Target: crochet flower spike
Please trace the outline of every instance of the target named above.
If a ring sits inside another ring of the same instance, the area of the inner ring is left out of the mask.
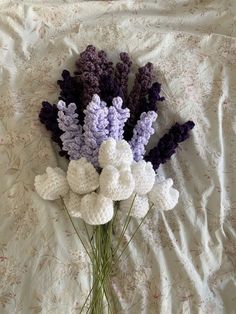
[[[79,124],[78,118],[78,114],[74,111],[76,111],[76,106],[74,103],[70,103],[67,107],[66,105],[63,101],[59,101],[57,105],[58,110],[58,125],[60,129],[65,132],[60,136],[60,137],[62,141],[63,147],[62,145],[63,150],[68,152],[70,159],[79,159],[81,156],[81,149],[83,141],[82,140],[82,128]]]
[[[124,98],[125,99],[127,98],[128,88],[128,77],[132,63],[128,54],[129,53],[123,52],[121,53],[120,54],[120,58],[122,62],[118,62],[116,65],[115,74],[115,82],[117,83],[121,90]]]
[[[67,105],[71,103],[75,103],[77,106],[77,111],[79,115],[79,119],[81,124],[83,121],[83,103],[82,99],[83,89],[82,83],[78,81],[76,77],[71,76],[70,72],[64,69],[61,75],[63,80],[58,80],[57,83],[59,86],[61,90],[59,99],[63,100]]]
[[[108,119],[109,123],[108,127],[109,131],[109,137],[111,137],[115,139],[116,140],[121,139],[123,138],[124,128],[125,123],[129,117],[130,116],[130,112],[128,108],[122,108],[122,104],[123,104],[122,98],[118,97],[114,98],[113,97],[112,104],[113,105],[108,108]]]
[[[69,212],[72,217],[81,217],[80,209],[81,199],[82,198],[81,195],[78,194],[73,192],[71,189],[68,194],[65,195],[63,199],[66,207],[67,208]]]
[[[133,160],[133,155],[130,147],[128,143],[124,140],[119,140],[117,141],[112,138],[109,138],[109,139],[103,142],[100,147],[99,154],[99,158],[98,156],[100,166],[103,168],[108,165],[111,165],[115,167],[120,167],[120,166],[125,164],[130,166]]]
[[[108,222],[113,218],[114,212],[113,201],[110,199],[100,194],[95,193],[97,192],[93,192],[90,194],[84,195],[81,201],[81,213],[83,220],[87,223],[91,225],[99,225],[104,224]]]
[[[131,167],[131,171],[134,178],[135,183],[135,187],[134,192],[138,194],[143,195],[147,194],[152,188],[154,184],[155,180],[155,172],[150,162],[146,162],[142,160],[138,162],[134,162]]]
[[[134,189],[134,185],[135,185],[133,177],[130,171],[127,171],[127,168],[123,169],[122,168],[119,170],[113,166],[109,165],[109,166],[104,167],[100,175],[99,182],[100,180],[100,190],[103,195],[115,201],[123,200],[128,198],[132,193]]]
[[[99,175],[93,165],[84,158],[80,158],[79,160],[74,160],[70,161],[67,172],[67,180],[73,192],[80,194],[84,194],[89,193],[97,189],[99,185]]]
[[[149,203],[147,195],[139,195],[135,193],[133,193],[128,199],[120,201],[120,209],[121,209],[123,213],[127,215],[129,211],[130,211],[130,215],[137,218],[143,218],[147,213],[149,209]],[[131,207],[132,207],[131,212],[130,209]]]
[[[145,156],[145,160],[149,161],[152,163],[155,170],[158,168],[161,163],[164,163],[171,158],[171,156],[175,153],[179,143],[180,143],[186,140],[189,136],[189,131],[195,126],[194,122],[190,121],[187,122],[181,125],[177,123],[173,126],[171,128],[168,133],[163,136],[159,141],[156,147],[155,147]]]
[[[107,120],[108,110],[106,104],[99,99],[101,98],[97,95],[94,95],[91,101],[84,112],[85,114],[84,127],[83,125],[84,132],[83,137],[84,135],[84,144],[82,147],[82,155],[96,167],[98,166],[98,151],[101,143],[107,139],[108,132],[107,128],[108,124],[108,118]]]
[[[173,181],[171,178],[165,179],[161,176],[160,178],[156,177],[156,180],[152,189],[148,194],[149,201],[154,204],[155,209],[164,211],[173,209],[177,204],[179,196],[179,192],[175,189],[172,187],[173,183]]]
[[[157,115],[154,111],[150,111],[148,112],[143,112],[140,117],[140,119],[137,123],[133,131],[133,136],[130,142],[131,148],[133,152],[134,160],[138,161],[142,159],[145,153],[145,146],[147,145],[151,135],[154,133],[154,129],[152,127],[153,122],[157,119]]]
[[[60,137],[62,133],[63,133],[61,129],[59,128],[57,119],[58,115],[58,110],[56,105],[55,104],[51,105],[49,102],[43,101],[42,103],[42,107],[39,114],[39,118],[40,122],[44,124],[47,130],[50,130],[52,135],[51,136],[52,140],[59,145],[60,148],[62,148],[62,142]],[[67,153],[61,150],[59,153],[62,157],[63,156]]]
[[[55,200],[66,195],[68,193],[69,187],[63,170],[59,168],[55,168],[47,167],[46,172],[45,174],[36,176],[35,179],[34,185],[37,192],[43,199],[48,200]]]

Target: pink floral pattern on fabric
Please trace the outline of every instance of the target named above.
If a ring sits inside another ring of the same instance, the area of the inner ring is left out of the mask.
[[[156,141],[165,133],[163,127],[171,126],[177,121],[194,120],[196,126],[191,140],[171,159],[167,166],[159,166],[162,172],[175,179],[176,188],[181,192],[180,202],[174,212],[152,213],[146,220],[141,231],[130,246],[124,261],[114,273],[113,286],[121,303],[120,313],[205,313],[234,313],[236,306],[235,266],[236,260],[236,211],[235,183],[236,171],[236,95],[235,91],[236,63],[236,25],[234,0],[222,1],[132,1],[48,1],[4,1],[1,6],[0,45],[1,82],[0,105],[0,221],[0,313],[78,313],[89,289],[89,277],[88,260],[59,202],[51,203],[43,200],[35,193],[33,185],[35,175],[44,171],[48,167],[64,166],[63,159],[59,159],[48,133],[38,120],[38,114],[43,98],[52,101],[57,98],[58,90],[56,83],[61,71],[65,67],[72,71],[76,57],[89,43],[108,51],[128,51],[139,67],[150,60],[157,70],[166,101],[160,104]],[[135,220],[126,235],[126,242],[136,226]]]

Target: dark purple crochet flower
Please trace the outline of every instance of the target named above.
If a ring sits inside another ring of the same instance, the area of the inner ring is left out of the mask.
[[[83,126],[84,122],[84,111],[91,100],[94,94],[98,94],[102,100],[106,102],[108,107],[110,107],[114,98],[119,96],[123,101],[123,108],[127,107],[130,112],[130,117],[126,123],[124,133],[124,139],[128,141],[132,138],[134,128],[142,113],[157,110],[156,103],[165,99],[160,96],[161,85],[157,82],[153,82],[153,64],[149,63],[139,68],[136,74],[133,87],[128,95],[128,78],[132,62],[128,54],[124,52],[120,53],[120,61],[114,67],[112,62],[108,59],[107,54],[102,50],[98,50],[92,45],[88,45],[86,49],[80,54],[76,64],[77,70],[74,72],[75,76],[72,76],[69,71],[65,70],[62,73],[62,79],[57,82],[61,90],[59,99],[64,101],[68,105],[75,102],[77,108],[76,113],[79,119],[79,123]],[[61,138],[61,131],[57,124],[57,109],[56,105],[52,105],[45,103],[41,109],[40,120],[52,133],[52,139],[62,147]]]
[[[154,102],[157,97],[158,92],[157,87],[160,87],[156,85],[153,86],[152,82],[153,78],[153,64],[149,62],[144,66],[139,68],[136,74],[134,84],[132,89],[128,97],[127,106],[130,110],[130,118],[127,123],[125,127],[125,139],[130,140],[133,134],[133,130],[142,112],[146,112],[150,110],[151,107],[154,107]],[[148,97],[150,93],[150,100],[147,100],[147,95]],[[152,111],[156,111],[156,108],[153,108]],[[149,104],[151,99],[151,106]],[[155,90],[155,95],[154,93]]]
[[[153,165],[153,169],[157,169],[161,163],[164,163],[171,158],[171,156],[175,153],[179,143],[180,143],[186,140],[189,136],[189,131],[195,126],[194,122],[190,121],[187,122],[181,125],[177,123],[173,126],[171,128],[168,133],[163,136],[159,141],[156,147],[154,147],[145,157],[145,161],[150,161]]]
[[[100,79],[100,86],[99,84],[100,91],[100,95],[102,100],[106,102],[109,107],[110,105],[111,107],[113,98],[117,97],[121,97],[123,101],[124,97],[123,92],[119,85],[114,79],[112,75],[102,75]]]
[[[62,79],[63,80],[58,80],[57,83],[60,87],[61,90],[60,95],[60,99],[64,101],[67,105],[71,103],[76,103],[76,104],[80,103],[80,100],[82,96],[82,85],[80,85],[77,81],[75,77],[71,76],[70,72],[67,70],[63,70],[62,75],[61,73]]]
[[[84,110],[85,108],[81,100],[83,95],[83,85],[78,81],[76,77],[71,76],[70,72],[66,70],[63,70],[62,75],[63,80],[58,80],[57,82],[60,87],[61,90],[59,99],[62,100],[68,105],[71,103],[75,103],[77,107],[77,112],[79,116],[79,121],[82,125],[84,117],[83,109]]]
[[[121,53],[120,54],[120,58],[122,62],[118,62],[116,65],[115,73],[115,77],[114,79],[115,83],[121,90],[123,98],[123,101],[127,101],[128,91],[128,77],[132,63],[128,54],[129,53],[123,52]]]
[[[63,133],[61,129],[59,128],[57,119],[58,113],[58,109],[56,105],[55,104],[51,105],[49,102],[45,101],[43,102],[42,103],[42,107],[39,114],[39,118],[40,122],[44,124],[46,128],[46,129],[51,131],[51,136],[52,140],[58,144],[60,148],[62,148],[62,142],[60,137]],[[59,155],[63,156],[67,154],[62,149]]]
[[[157,102],[160,101],[164,101],[165,99],[165,98],[160,96],[161,88],[161,84],[157,82],[154,82],[151,87],[148,91],[148,99],[147,106],[146,110],[148,111],[152,110],[153,111],[157,111]]]
[[[102,77],[109,77],[113,74],[114,70],[112,62],[108,60],[106,53],[102,50],[98,52],[93,45],[89,45],[80,55],[80,58],[76,61],[77,71],[75,71],[76,78],[79,83],[83,86],[83,91],[82,102],[86,107],[91,100],[94,94],[101,94],[100,82]]]

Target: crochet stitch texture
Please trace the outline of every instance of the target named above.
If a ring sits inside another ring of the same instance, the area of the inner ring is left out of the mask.
[[[73,192],[72,190],[69,190],[69,193],[65,195],[63,199],[67,209],[68,209],[68,211],[72,217],[81,217],[80,209],[81,205],[81,199],[82,199],[81,195],[78,194]]]
[[[55,200],[66,195],[69,189],[69,187],[68,183],[66,179],[65,173],[62,169],[58,168],[54,168],[48,167],[46,169],[46,173],[35,177],[35,183],[34,181],[35,188],[37,192],[43,199],[48,200]]]
[[[143,195],[147,194],[152,188],[154,184],[155,180],[155,172],[150,162],[146,162],[142,160],[138,162],[134,162],[131,166],[131,171],[134,178],[135,184],[134,192],[138,194]]]
[[[130,166],[133,160],[133,156],[132,151],[129,144],[124,140],[119,140],[117,141],[112,138],[109,138],[109,139],[105,141],[101,144],[98,157],[100,166],[103,168],[106,166],[110,166],[119,167],[125,164]]]
[[[114,212],[113,201],[110,199],[99,193],[93,192],[91,193],[86,195],[82,197],[81,204],[81,213],[83,220],[87,223],[91,225],[99,225],[104,224],[111,220],[113,216]]]
[[[81,156],[81,149],[83,142],[82,133],[82,129],[81,125],[79,125],[78,115],[76,112],[76,104],[72,103],[71,102],[68,106],[61,100],[60,100],[57,105],[58,111],[58,120],[57,118],[59,128],[65,132],[60,136],[62,143],[62,149],[67,152],[70,158],[75,160],[80,158]]]
[[[173,185],[173,181],[171,178],[165,179],[162,177],[159,178],[157,176],[154,185],[152,189],[148,194],[149,201],[154,204],[154,209],[158,210],[162,210],[164,211],[173,209],[177,204],[179,196],[179,192],[174,188],[172,187]]]
[[[101,173],[99,178],[100,184],[100,190],[103,195],[115,201],[126,199],[131,195],[134,189],[134,179],[130,171],[125,168],[118,169],[111,165],[104,167]]]
[[[67,179],[71,189],[76,193],[80,194],[84,194],[89,193],[96,190],[98,188],[99,184],[99,175],[94,167],[91,163],[86,160],[87,159],[83,157],[78,160],[74,160],[70,161],[67,172]]]
[[[120,208],[122,212],[127,214],[132,206],[132,208],[130,212],[130,215],[137,218],[143,218],[147,213],[149,209],[149,203],[147,195],[140,195],[133,193],[128,199],[120,201]]]

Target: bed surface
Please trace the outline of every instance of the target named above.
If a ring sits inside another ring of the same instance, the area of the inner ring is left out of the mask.
[[[173,211],[161,213],[152,211],[128,251],[123,264],[117,270],[113,279],[115,290],[122,304],[122,313],[168,314],[166,313],[236,314],[236,75],[236,5],[234,0],[214,1],[165,1],[1,1],[0,10],[0,232],[0,314],[26,314],[30,313],[61,314],[77,313],[88,292],[89,286],[88,260],[60,203],[43,201],[36,195],[33,185],[34,176],[43,172],[48,165],[53,167],[64,163],[58,156],[49,134],[37,119],[43,99],[54,103],[59,95],[56,82],[64,68],[73,70],[76,57],[90,43],[109,52],[115,58],[121,50],[129,52],[137,66],[150,61],[154,63],[158,80],[163,84],[163,91],[166,101],[159,105],[157,124],[158,128],[153,143],[161,137],[172,124],[192,119],[196,125],[189,140],[182,144],[177,153],[160,171],[173,178],[175,186],[180,192],[180,202]]]

